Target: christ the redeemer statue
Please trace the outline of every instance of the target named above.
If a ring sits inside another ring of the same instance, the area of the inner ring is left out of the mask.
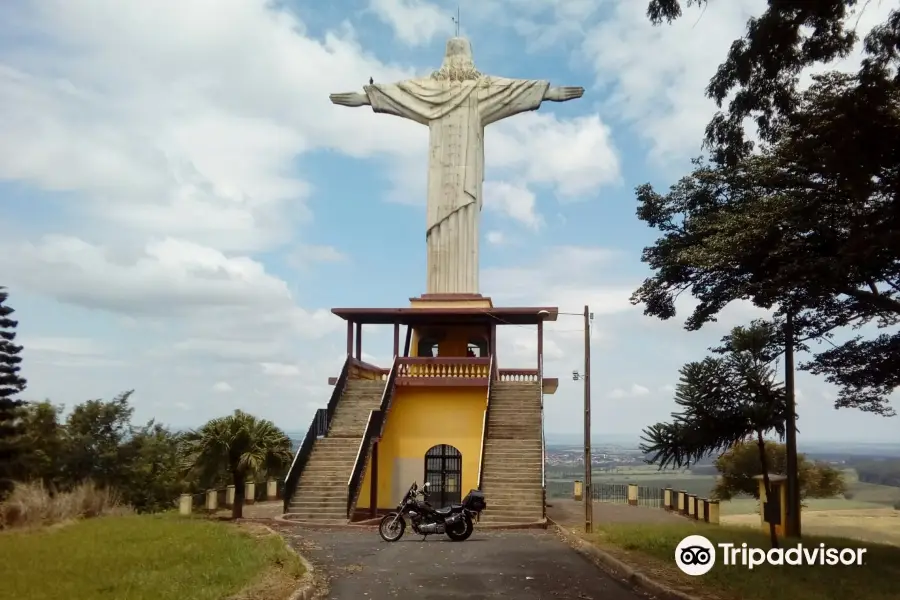
[[[550,87],[548,81],[511,79],[483,75],[475,69],[471,48],[467,39],[456,37],[448,40],[443,66],[428,77],[411,79],[392,84],[373,84],[364,86],[364,93],[336,93],[329,97],[334,104],[352,107],[370,105],[375,113],[384,113],[409,119],[429,127],[429,165],[427,191],[427,294],[478,293],[478,237],[484,173],[484,127],[519,113],[538,109],[543,101],[562,102],[582,97],[584,90],[580,87]]]

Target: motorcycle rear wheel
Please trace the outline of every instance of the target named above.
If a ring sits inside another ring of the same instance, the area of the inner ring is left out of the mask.
[[[381,520],[379,527],[379,533],[383,540],[387,542],[395,542],[402,538],[406,526],[404,518],[396,513],[390,513]]]
[[[471,536],[474,530],[474,526],[470,517],[466,516],[465,518],[445,530],[446,535],[453,541],[465,541]]]

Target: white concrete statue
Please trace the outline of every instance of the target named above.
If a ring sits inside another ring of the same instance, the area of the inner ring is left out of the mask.
[[[403,117],[428,126],[430,131],[427,203],[427,294],[478,293],[478,259],[479,213],[482,207],[482,193],[484,174],[484,127],[513,115],[538,109],[544,100],[562,102],[582,97],[584,90],[580,87],[550,87],[548,81],[510,79],[483,75],[475,69],[469,40],[457,37],[449,39],[442,67],[428,77],[411,79],[392,84],[371,84],[364,87],[365,93],[339,93],[330,95],[331,103],[352,107],[371,105],[374,112]]]

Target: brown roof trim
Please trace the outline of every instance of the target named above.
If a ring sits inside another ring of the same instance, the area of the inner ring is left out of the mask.
[[[517,325],[536,324],[540,321],[556,321],[558,314],[558,307],[513,307],[479,308],[475,307],[439,308],[410,307],[408,308],[333,308],[332,313],[345,320],[365,324],[390,324],[397,323],[406,325],[435,324],[439,322],[452,323],[476,323],[496,321],[498,325],[508,324]],[[538,314],[546,311],[545,315]]]

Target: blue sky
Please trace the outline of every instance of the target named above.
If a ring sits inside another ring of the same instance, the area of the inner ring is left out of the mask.
[[[370,76],[382,83],[422,74],[439,67],[447,38],[454,33],[455,3],[406,0],[339,0],[330,2],[203,0],[124,3],[111,0],[28,0],[0,5],[0,191],[5,211],[0,227],[0,283],[9,286],[20,323],[29,398],[68,404],[135,388],[136,417],[189,427],[239,407],[272,419],[288,430],[305,430],[314,409],[328,401],[327,378],[341,367],[344,324],[328,312],[334,306],[402,306],[425,289],[424,198],[427,131],[418,124],[328,103],[329,93],[360,90]],[[646,23],[644,0],[499,0],[489,3],[461,1],[462,33],[471,39],[477,67],[484,73],[586,87],[583,99],[544,107],[491,126],[486,135],[485,205],[481,224],[481,291],[500,305],[555,305],[568,312],[593,309],[594,431],[627,436],[669,415],[679,365],[701,357],[730,327],[765,314],[749,305],[730,305],[718,323],[692,334],[680,326],[692,304],[686,299],[676,320],[661,323],[628,304],[628,296],[647,273],[638,256],[655,236],[636,219],[633,188],[646,181],[665,187],[688,170],[713,107],[702,91],[730,44],[764,0],[720,1],[668,28]],[[809,439],[896,439],[897,421],[832,408],[833,389],[819,379],[800,374],[801,435]],[[581,362],[579,318],[563,317],[547,332],[547,373],[561,377],[560,392],[547,399],[547,432],[579,432],[580,388],[568,376]],[[535,333],[527,327],[501,331],[501,366],[534,366]],[[391,331],[374,328],[363,335],[369,360],[387,365]],[[860,26],[880,20],[880,7],[866,12]]]

